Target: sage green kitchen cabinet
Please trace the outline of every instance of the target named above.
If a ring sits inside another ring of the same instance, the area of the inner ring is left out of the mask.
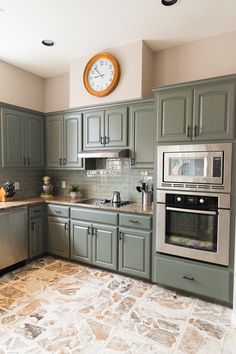
[[[120,272],[145,278],[150,279],[151,249],[151,231],[146,231],[134,229],[130,229],[121,227],[119,229],[119,270]]]
[[[154,148],[155,140],[156,122],[154,102],[147,103],[145,102],[140,104],[136,104],[129,107],[130,117],[130,128],[129,132],[130,136],[130,146],[132,153],[131,163],[132,167],[139,168],[154,168]]]
[[[201,263],[193,261],[181,259],[176,257],[158,254],[154,258],[153,281],[163,285],[190,292],[194,294],[197,294],[228,303],[232,303],[232,273],[225,267]]]
[[[64,168],[62,169],[79,168],[77,169],[83,168],[83,159],[78,158],[78,154],[82,149],[82,115],[79,113],[71,113],[73,114],[62,115],[58,115],[48,116],[46,119],[47,150],[47,167],[52,168]]]
[[[23,207],[21,208],[13,209],[6,211],[0,213],[0,222],[1,226],[0,233],[0,246],[1,244],[0,253],[0,270],[10,266],[22,261],[26,260],[28,256],[28,240],[27,233],[28,235],[27,222],[27,209]]]
[[[109,269],[117,270],[117,227],[103,224],[94,224],[87,222],[72,220],[71,223],[71,234],[70,238],[71,240],[70,244],[71,250],[71,259],[72,259],[95,265]]]
[[[117,270],[117,234],[118,214],[114,212],[103,211],[83,208],[71,208],[71,231],[70,236],[71,258],[73,259],[92,264],[109,269]]]
[[[221,79],[213,79],[198,81],[194,83],[177,85],[173,88],[161,88],[156,90],[157,120],[157,138],[158,142],[176,141],[192,141],[190,140],[200,141],[234,139],[234,133],[235,97],[235,81],[232,79]]]
[[[84,150],[105,148],[126,147],[128,143],[128,126],[127,107],[115,107],[113,108],[99,111],[85,112],[84,115],[83,136]]]
[[[29,216],[29,258],[33,258],[40,255],[44,253],[45,249],[45,237],[44,216],[44,209],[43,205],[37,205],[35,206],[29,207],[28,218]]]
[[[1,122],[2,152],[2,167],[43,167],[44,163],[44,125],[42,116],[12,109],[6,108],[2,108]]]
[[[55,217],[48,217],[48,226],[49,248],[49,252],[53,254],[67,258],[69,258],[69,220],[65,218]]]

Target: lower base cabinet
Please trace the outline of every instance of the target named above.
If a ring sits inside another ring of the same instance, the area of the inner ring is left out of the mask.
[[[119,270],[120,272],[145,278],[150,279],[150,265],[151,261],[150,257],[151,253],[151,232],[146,231],[142,231],[134,229],[119,228]]]
[[[35,206],[29,207],[28,213],[29,219],[29,258],[33,258],[38,256],[44,253],[46,248],[46,244],[44,222],[44,209],[43,205],[37,205]]]
[[[200,264],[196,262],[185,260],[163,255],[157,255],[155,257],[153,273],[153,281],[158,283],[164,285],[203,296],[205,296],[227,303],[232,303],[231,273],[228,269],[223,267],[205,264]]]
[[[71,258],[72,259],[99,266],[109,269],[116,270],[117,268],[117,227],[108,225],[92,224],[89,222],[71,220],[70,244],[70,248]]]
[[[69,220],[65,218],[53,217],[48,217],[48,225],[49,247],[49,252],[56,255],[63,256],[61,257],[69,258]]]

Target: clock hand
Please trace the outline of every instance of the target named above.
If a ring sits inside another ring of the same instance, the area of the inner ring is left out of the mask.
[[[100,76],[101,76],[101,74],[95,67],[95,69]]]
[[[105,74],[101,74],[97,76],[94,76],[94,78],[102,77],[103,79],[104,75]]]

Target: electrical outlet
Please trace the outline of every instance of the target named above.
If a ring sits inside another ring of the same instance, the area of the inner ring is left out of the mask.
[[[61,184],[61,185],[63,189],[66,188],[66,181],[62,181]]]
[[[18,182],[14,182],[15,188],[15,190],[19,190],[20,188],[20,183]]]

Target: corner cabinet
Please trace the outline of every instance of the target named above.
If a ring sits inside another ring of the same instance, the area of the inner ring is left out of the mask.
[[[131,105],[129,108],[130,117],[130,127],[129,131],[130,137],[130,146],[132,153],[131,166],[137,168],[154,168],[154,156],[155,134],[156,127],[155,108],[153,100],[152,102],[146,102],[138,104]]]
[[[2,108],[1,121],[2,156],[2,167],[44,167],[44,125],[43,116],[38,115],[12,109]]]
[[[180,141],[200,141],[234,139],[234,133],[235,96],[235,79],[230,79],[222,78],[220,79],[213,79],[198,81],[194,83],[177,85],[173,87],[165,87],[154,90],[156,93],[157,117],[157,142]]]
[[[128,126],[127,107],[119,108],[114,107],[114,108],[98,111],[85,112],[84,115],[83,134],[84,150],[94,149],[95,148],[97,149],[114,147],[126,147],[128,144]]]
[[[83,168],[83,160],[78,158],[78,154],[82,149],[82,115],[79,113],[72,113],[74,114],[60,115],[48,116],[46,119],[47,152],[47,167],[52,168]]]

